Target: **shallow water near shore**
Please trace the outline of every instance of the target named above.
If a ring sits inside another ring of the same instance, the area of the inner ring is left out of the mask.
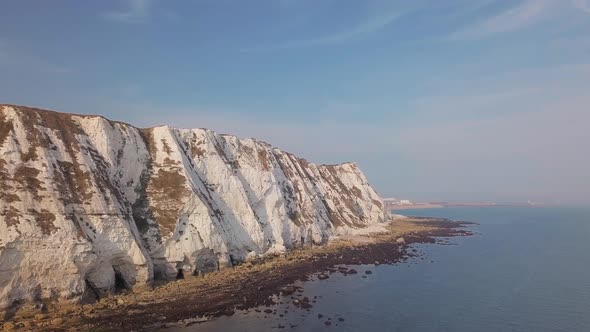
[[[316,301],[309,310],[295,308],[290,297],[282,297],[284,303],[271,307],[273,313],[264,313],[265,307],[220,318],[187,327],[166,329],[165,331],[265,331],[269,330],[310,331],[325,331],[333,329],[347,331],[590,331],[590,208],[495,207],[491,208],[450,208],[403,211],[407,215],[441,217],[480,223],[468,228],[479,234],[469,237],[455,237],[447,240],[454,245],[412,245],[425,255],[394,265],[378,265],[353,266],[360,273],[346,276],[336,273],[326,280],[314,280],[302,283],[305,297]]]

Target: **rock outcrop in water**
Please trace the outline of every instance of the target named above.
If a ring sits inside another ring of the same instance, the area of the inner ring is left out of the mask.
[[[382,202],[355,164],[316,165],[259,141],[218,134],[206,129],[178,129],[165,126],[143,129],[97,116],[66,114],[18,106],[0,105],[0,308],[9,306],[16,301],[33,301],[45,298],[63,298],[79,300],[86,296],[101,296],[119,287],[140,287],[148,284],[155,278],[172,279],[185,274],[199,274],[236,264],[252,256],[272,252],[280,252],[296,246],[323,243],[331,237],[385,221],[385,212]]]

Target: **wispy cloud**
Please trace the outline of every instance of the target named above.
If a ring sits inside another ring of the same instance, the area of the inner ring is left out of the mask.
[[[314,39],[304,40],[305,41],[294,42],[293,45],[306,46],[311,45],[335,43],[342,42],[360,36],[376,32],[384,28],[396,20],[404,14],[404,12],[398,11],[382,15],[374,16],[358,25],[351,28],[351,29],[334,34]]]
[[[394,10],[385,13],[373,14],[363,21],[356,25],[354,25],[347,29],[339,32],[314,38],[299,40],[288,41],[283,43],[242,49],[245,52],[262,51],[297,48],[303,47],[318,46],[336,44],[362,37],[382,30],[402,16],[407,13],[407,10]]]
[[[510,8],[494,16],[488,18],[464,29],[455,32],[450,35],[448,39],[453,40],[478,39],[489,35],[514,31],[534,25],[554,16],[557,12],[557,9],[563,6],[566,1],[560,0],[525,0],[518,5]]]
[[[587,0],[573,0],[573,3],[576,8],[588,14],[590,14],[590,2]]]
[[[449,96],[426,96],[412,109],[414,117],[403,122],[391,140],[395,153],[402,156],[402,160],[412,160],[412,169],[404,176],[411,176],[415,172],[416,182],[411,183],[407,190],[412,190],[412,186],[421,186],[442,192],[455,185],[469,193],[477,192],[500,193],[505,200],[508,195],[513,195],[514,199],[552,200],[557,198],[572,202],[588,202],[590,179],[585,175],[590,165],[590,157],[579,153],[581,144],[590,140],[590,133],[586,128],[590,118],[587,106],[590,100],[586,92],[590,86],[590,63],[523,70],[493,77],[466,81],[458,87],[440,87]],[[444,175],[445,179],[432,178],[432,174]],[[419,183],[421,178],[427,179],[423,184]],[[461,90],[463,95],[454,94]]]
[[[125,8],[120,10],[106,12],[101,15],[106,19],[119,22],[132,24],[143,23],[147,22],[151,18],[154,0],[125,0]]]
[[[411,105],[414,118],[422,122],[429,121],[446,121],[447,118],[454,119],[493,117],[511,113],[528,112],[544,108],[554,100],[567,99],[573,96],[583,95],[590,86],[590,63],[578,63],[532,68],[528,68],[474,78],[442,81],[436,83],[445,93],[427,95],[416,99]]]

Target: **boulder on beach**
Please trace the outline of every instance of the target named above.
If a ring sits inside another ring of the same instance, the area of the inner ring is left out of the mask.
[[[292,286],[284,286],[286,287],[282,287],[280,290],[283,295],[289,295],[293,294],[296,290],[296,288]]]

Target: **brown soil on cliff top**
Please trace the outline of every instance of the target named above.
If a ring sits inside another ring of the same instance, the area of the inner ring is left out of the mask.
[[[151,290],[120,295],[102,299],[96,304],[79,306],[74,305],[52,308],[45,314],[23,309],[12,317],[10,324],[14,330],[97,331],[142,331],[148,326],[155,328],[168,326],[179,321],[204,316],[232,315],[237,310],[252,308],[262,305],[274,305],[273,295],[290,295],[298,291],[297,287],[289,286],[299,280],[305,280],[320,272],[319,279],[327,279],[331,273],[353,274],[357,271],[337,265],[376,264],[393,264],[417,255],[408,245],[414,243],[435,243],[435,237],[465,236],[473,234],[464,228],[468,223],[428,218],[397,219],[387,227],[387,232],[363,236],[352,236],[333,241],[324,246],[292,250],[285,255],[270,256],[200,277],[187,275],[185,279],[156,286]],[[295,306],[305,308],[312,305],[303,301]]]

